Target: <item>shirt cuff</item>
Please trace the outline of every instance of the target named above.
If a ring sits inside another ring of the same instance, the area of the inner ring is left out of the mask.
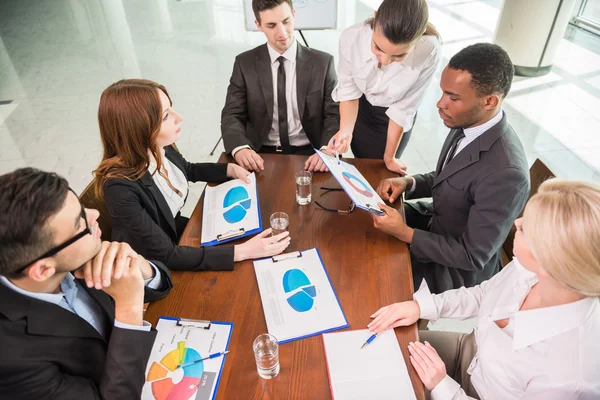
[[[152,326],[149,322],[145,321],[143,321],[143,325],[142,326],[126,324],[120,322],[115,319],[114,322],[114,326],[117,328],[132,330],[135,330],[148,332],[151,330]]]
[[[447,375],[433,388],[430,394],[431,400],[443,400],[454,399],[456,395],[461,389],[460,385],[457,382]]]
[[[243,149],[251,149],[251,147],[247,145],[241,145],[243,146],[239,146],[233,149],[231,153],[232,157],[235,157],[235,154],[239,151]]]
[[[415,191],[416,187],[416,182],[415,178],[411,176],[412,177],[408,177],[412,180],[412,183],[411,188],[406,191],[406,193],[410,195],[411,194]]]
[[[146,287],[152,289],[157,290],[161,287],[162,281],[162,275],[159,269],[152,262],[148,261],[148,262],[152,268],[153,268],[155,273],[153,277],[144,281]]]
[[[415,114],[415,110],[403,110],[395,108],[393,104],[386,110],[386,115],[398,125],[402,127],[404,134],[412,129]]]
[[[332,92],[332,98],[334,102],[348,101],[353,100],[359,99],[363,94],[359,89],[354,86],[344,87],[340,87],[339,84],[337,85]]]
[[[420,318],[435,321],[439,318],[436,305],[435,304],[433,296],[430,291],[426,282],[425,279],[423,279],[419,288],[418,291],[413,294],[413,299],[418,303],[420,310]]]

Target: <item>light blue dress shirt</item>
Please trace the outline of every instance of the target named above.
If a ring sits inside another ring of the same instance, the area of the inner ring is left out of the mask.
[[[107,328],[104,323],[101,306],[93,299],[82,285],[75,278],[71,273],[67,273],[60,285],[61,292],[56,294],[31,292],[25,290],[18,287],[11,282],[5,276],[0,276],[0,282],[9,288],[23,295],[55,304],[77,315],[82,318],[97,330],[101,335],[105,337],[107,332]],[[145,286],[152,289],[158,289],[162,283],[161,274],[158,268],[154,264],[150,263],[155,272],[155,276],[145,281]],[[143,326],[125,324],[115,320],[113,325],[120,328],[147,331],[151,330],[151,325],[144,320]]]

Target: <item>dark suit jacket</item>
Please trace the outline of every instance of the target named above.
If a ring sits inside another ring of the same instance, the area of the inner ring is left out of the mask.
[[[100,399],[139,399],[145,380],[145,370],[156,335],[156,329],[147,332],[114,327],[115,310],[113,300],[105,292],[87,288],[85,281],[79,280],[84,288],[101,307],[109,332],[105,338],[83,319],[57,305],[22,295],[0,283],[0,399],[55,399],[59,400]],[[167,269],[161,263],[152,261],[162,273],[162,287],[158,290],[146,289],[145,302],[156,300],[167,295],[173,285]]]
[[[166,264],[169,269],[176,270],[234,270],[234,249],[232,245],[200,248],[177,245],[186,221],[179,215],[175,219],[164,197],[154,182],[150,173],[146,172],[139,181],[130,181],[126,179],[109,179],[104,185],[104,198],[112,220],[112,240],[126,242],[137,252],[148,259],[156,259]],[[188,163],[179,152],[170,146],[166,150],[166,157],[184,173],[188,181],[221,182],[227,180],[227,165],[212,163]]]
[[[247,145],[258,152],[266,140],[272,124],[274,93],[270,58],[266,43],[236,57],[221,118],[221,131],[225,148],[228,153],[238,146]],[[339,130],[339,105],[332,100],[331,93],[337,81],[333,58],[330,54],[302,46],[298,42],[296,65],[297,98],[299,114],[304,131],[313,146],[317,148],[327,145],[332,136]]]
[[[416,229],[411,246],[413,269],[427,268],[426,277],[433,292],[439,293],[449,289],[465,286],[470,287],[488,279],[499,270],[501,259],[500,249],[514,221],[522,210],[528,198],[530,188],[528,166],[523,146],[504,115],[501,121],[469,144],[449,162],[439,175],[434,172],[414,176],[417,189],[411,194],[407,194],[406,199],[433,197],[433,203],[418,202],[415,206],[421,213],[432,216],[429,231]],[[436,171],[440,170],[450,146],[449,134],[441,152]]]

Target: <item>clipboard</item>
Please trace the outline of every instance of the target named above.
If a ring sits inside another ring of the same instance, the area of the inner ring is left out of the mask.
[[[286,343],[346,328],[349,324],[317,248],[307,250],[292,252],[254,261],[254,266],[267,326],[268,332],[277,338],[280,344]]]
[[[250,174],[251,178],[253,181],[256,188],[255,195],[256,212],[257,216],[255,224],[256,228],[248,229],[245,227],[237,227],[235,223],[233,228],[223,228],[213,236],[215,239],[206,241],[202,238],[206,235],[201,234],[201,246],[213,246],[229,242],[244,237],[253,235],[262,231],[263,227],[262,223],[261,212],[258,190],[258,186],[256,184],[256,174]],[[221,216],[214,210],[207,210],[207,189],[210,191],[221,186],[228,185],[239,180],[231,180],[215,187],[207,187],[205,190],[203,209],[202,232],[203,234],[205,231],[205,223],[211,224],[208,219],[218,220]],[[239,205],[235,207],[241,207]]]
[[[356,167],[317,149],[315,149],[316,152],[328,168],[341,187],[351,199],[355,206],[379,216],[384,215],[385,211],[376,204],[384,202]]]
[[[158,333],[147,365],[145,377],[145,384],[142,391],[142,399],[169,398],[187,400],[192,397],[198,400],[215,400],[223,369],[227,355],[199,362],[192,365],[188,364],[214,353],[228,350],[233,330],[233,323],[226,322],[198,320],[161,316],[157,324]]]

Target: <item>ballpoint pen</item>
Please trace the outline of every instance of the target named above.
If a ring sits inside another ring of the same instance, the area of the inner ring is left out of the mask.
[[[361,349],[365,347],[365,346],[373,341],[377,336],[377,334],[372,334],[365,342],[361,347]]]
[[[339,158],[339,154],[336,147],[335,146],[335,141],[336,143],[335,139],[333,139],[333,143],[335,154],[335,158],[339,166],[340,163]]]
[[[181,368],[196,364],[197,363],[205,360],[210,359],[216,358],[226,354],[230,352],[229,351],[225,351],[223,352],[215,353],[208,356],[195,361],[184,364],[178,365],[177,368]]]

